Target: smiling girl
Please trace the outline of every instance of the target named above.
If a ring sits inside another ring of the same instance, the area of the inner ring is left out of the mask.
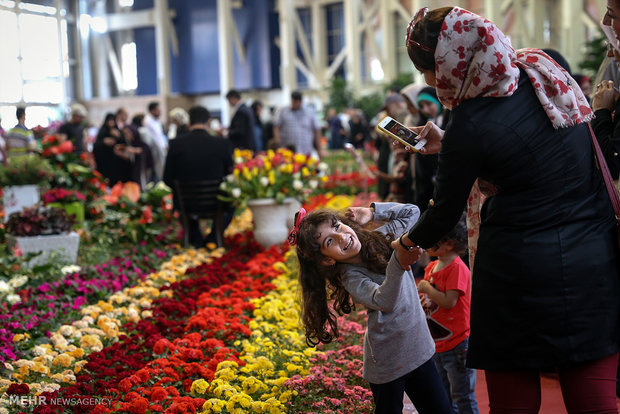
[[[439,414],[452,412],[448,398],[432,360],[436,348],[427,326],[411,270],[403,270],[389,244],[396,234],[401,234],[415,223],[419,216],[419,209],[414,205],[383,203],[375,203],[369,208],[350,208],[344,217],[333,211],[319,210],[304,217],[305,209],[298,213],[295,227],[290,238],[292,244],[297,243],[297,254],[300,264],[300,283],[302,290],[302,316],[308,345],[312,346],[333,341],[338,336],[337,315],[348,314],[358,304],[367,308],[368,320],[364,341],[364,359],[363,376],[370,384],[376,407],[375,413],[402,413],[404,392],[408,395],[419,413]],[[383,225],[374,231],[363,227],[372,221],[384,221]]]

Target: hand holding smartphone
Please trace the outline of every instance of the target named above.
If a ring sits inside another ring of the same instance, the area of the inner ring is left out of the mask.
[[[417,135],[405,126],[388,116],[386,116],[381,120],[377,126],[377,129],[381,132],[388,135],[393,139],[398,141],[402,144],[413,149],[414,151],[418,151],[428,142],[424,139],[419,139]]]

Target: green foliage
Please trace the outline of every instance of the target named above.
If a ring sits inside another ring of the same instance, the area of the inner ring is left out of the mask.
[[[606,37],[602,31],[599,31],[597,36],[586,44],[586,50],[584,54],[584,59],[578,64],[579,68],[583,70],[584,74],[594,78],[607,53]]]
[[[340,77],[337,77],[332,80],[329,92],[329,106],[334,107],[336,111],[340,112],[347,108],[351,106],[353,102],[353,95],[348,86],[346,80]]]
[[[384,104],[385,96],[377,93],[375,93],[356,99],[354,105],[357,108],[361,109],[365,116],[367,120],[370,120],[380,111]]]
[[[400,73],[388,87],[386,87],[386,91],[391,88],[396,89],[400,91],[402,89],[406,86],[413,82],[413,77],[411,73]]]
[[[53,176],[53,170],[50,164],[44,159],[36,155],[25,155],[8,159],[7,166],[0,164],[0,186],[38,185],[45,183]]]

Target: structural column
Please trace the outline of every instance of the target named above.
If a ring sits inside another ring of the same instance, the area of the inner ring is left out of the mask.
[[[281,62],[280,70],[283,99],[286,101],[290,97],[290,93],[297,88],[297,77],[295,65],[296,53],[295,23],[294,16],[295,10],[294,3],[289,0],[279,0],[279,7],[280,42]]]
[[[231,23],[229,17],[231,13],[230,9],[231,5],[229,0],[217,0],[217,14],[218,36],[219,69],[220,87],[220,95],[222,100],[221,115],[221,120],[224,125],[228,125],[230,121],[230,113],[229,106],[225,100],[225,96],[232,87],[234,82],[233,55],[232,45],[230,35],[232,32]]]
[[[155,39],[156,51],[157,83],[157,91],[160,96],[165,97],[169,95],[171,90],[170,79],[171,75],[170,66],[170,49],[168,41],[169,37],[168,28],[169,28],[168,5],[168,0],[154,0]]]
[[[346,73],[348,85],[351,85],[353,91],[359,91],[361,87],[361,67],[364,62],[361,62],[360,39],[359,31],[360,19],[360,0],[344,0],[345,41],[346,55]]]

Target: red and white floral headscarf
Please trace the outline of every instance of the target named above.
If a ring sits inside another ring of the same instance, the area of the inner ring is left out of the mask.
[[[569,127],[592,119],[593,113],[586,99],[577,84],[567,72],[545,53],[537,49],[522,49],[515,52],[509,40],[493,23],[465,9],[454,7],[446,16],[440,31],[435,52],[435,73],[437,80],[436,91],[442,104],[451,109],[464,100],[479,97],[503,97],[512,95],[517,88],[519,77],[519,67],[523,69],[530,78],[540,102],[555,128]]]

